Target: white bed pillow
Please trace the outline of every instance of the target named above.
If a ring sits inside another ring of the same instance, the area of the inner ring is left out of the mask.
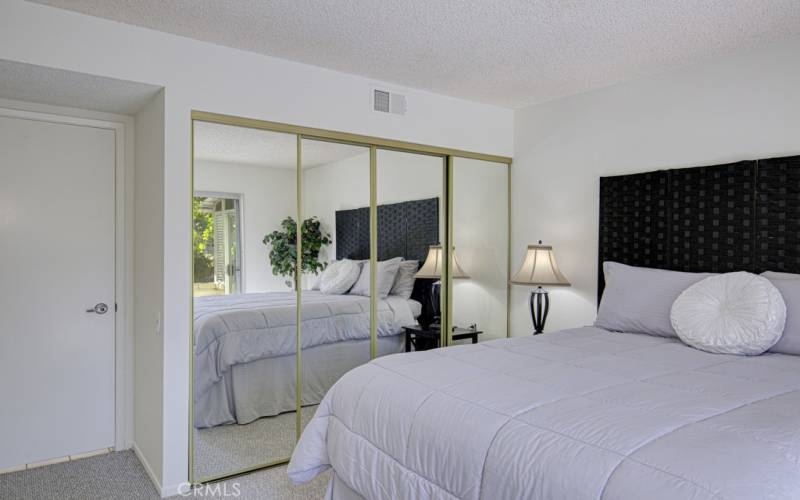
[[[395,279],[389,294],[399,296],[409,300],[412,294],[415,281],[415,275],[419,268],[419,262],[415,260],[405,260],[400,263],[398,271]]]
[[[735,272],[709,277],[689,287],[676,300],[671,309],[671,322],[680,339],[688,345],[711,353],[757,355],[767,351],[780,339],[786,320],[786,306],[779,290],[766,278],[748,272]]]
[[[357,281],[360,273],[360,267],[355,261],[345,259],[332,262],[329,264],[320,277],[319,282],[319,289],[322,293],[330,295],[341,295],[347,293]]]
[[[788,273],[767,271],[760,275],[768,279],[780,292],[786,305],[786,324],[782,335],[780,339],[769,351],[779,353],[796,355],[800,355],[800,275]]]
[[[377,262],[377,268],[376,283],[378,295],[382,299],[388,296],[398,272],[402,258],[398,257],[392,259]],[[370,296],[370,266],[368,261],[361,267],[361,271],[357,281],[348,294],[356,295]]]
[[[784,280],[790,280],[794,279],[796,280],[800,280],[800,274],[772,271],[766,271],[760,274],[762,276],[770,280],[770,281],[779,279]]]
[[[670,311],[675,300],[686,288],[703,279],[714,275],[710,273],[691,273],[630,266],[614,262],[604,262],[603,269],[606,283],[594,326],[612,331],[647,334],[666,337],[677,337],[670,321]]]

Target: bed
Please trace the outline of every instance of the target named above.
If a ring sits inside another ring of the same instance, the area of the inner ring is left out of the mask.
[[[294,483],[304,483],[327,469],[334,469],[328,491],[329,499],[666,499],[707,499],[800,498],[800,355],[769,353],[753,356],[714,354],[687,346],[677,338],[585,327],[537,335],[382,357],[348,373],[328,392],[300,439],[287,470]],[[719,273],[732,271],[800,273],[800,156],[601,178],[599,259],[668,270]],[[597,287],[602,298],[605,285],[602,273]]]
[[[708,354],[684,345],[675,339],[586,328],[379,358],[346,374],[328,393],[303,434],[288,469],[293,481],[304,482],[331,466],[334,470],[331,498],[408,499],[556,499],[621,498],[629,499],[796,498],[800,491],[800,423],[800,357],[769,353],[756,357]]]

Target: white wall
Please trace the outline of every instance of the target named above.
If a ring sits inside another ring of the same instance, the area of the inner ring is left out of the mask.
[[[0,0],[0,58],[161,86],[165,88],[164,175],[164,241],[163,356],[146,360],[157,377],[159,366],[163,366],[163,452],[162,493],[172,493],[188,476],[188,441],[190,322],[190,206],[190,111],[194,109],[330,129],[509,156],[513,149],[513,113],[507,109],[386,85],[407,95],[409,111],[406,116],[375,113],[369,109],[370,80],[350,75],[205,43],[18,0]]]
[[[696,166],[800,153],[800,40],[755,51],[711,60],[703,64],[524,109],[515,113],[515,146],[512,195],[513,205],[512,269],[520,264],[526,245],[540,239],[554,246],[559,265],[573,286],[565,289],[551,289],[551,308],[546,330],[589,324],[594,321],[596,306],[599,176],[681,167]],[[526,306],[527,288],[515,286],[512,296],[512,330],[515,335],[527,334],[531,328]]]
[[[159,483],[163,473],[162,431],[163,393],[161,368],[164,358],[163,338],[157,329],[162,318],[164,270],[163,182],[164,166],[164,93],[162,92],[135,116],[134,231],[134,400],[134,440],[137,451],[151,476]]]
[[[453,242],[459,263],[471,279],[458,279],[453,281],[453,324],[464,328],[475,323],[484,333],[481,337],[481,341],[506,337],[507,327],[507,311],[508,213],[508,170],[506,165],[470,159],[456,158],[453,163]]]
[[[444,210],[441,204],[444,200],[443,171],[443,160],[439,157],[384,150],[378,150],[377,155],[377,203],[381,205],[438,197],[440,202],[439,214],[440,218],[440,241],[443,237],[444,223]],[[367,197],[367,206],[370,199]]]
[[[282,220],[288,216],[296,216],[296,171],[291,169],[197,160],[195,164],[194,186],[195,192],[218,192],[242,195],[242,231],[244,292],[286,291],[285,277],[273,276],[268,257],[269,248],[261,242],[265,235],[279,228]]]

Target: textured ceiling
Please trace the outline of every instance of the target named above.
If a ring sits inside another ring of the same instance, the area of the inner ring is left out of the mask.
[[[10,99],[129,115],[133,115],[159,92],[160,87],[146,84],[119,80],[63,70],[4,60],[0,60],[0,98]]]
[[[296,136],[291,134],[278,133],[248,128],[196,121],[194,137],[195,159],[200,160],[235,163],[276,168],[296,169]],[[310,168],[368,153],[368,148],[311,140],[304,140],[302,146],[303,168]],[[365,173],[369,173],[369,159],[365,163]]]
[[[511,107],[517,107],[573,94],[697,62],[711,56],[744,49],[800,34],[800,0],[509,0],[483,1],[377,0],[35,0],[41,3],[224,45],[267,54],[453,96]]]

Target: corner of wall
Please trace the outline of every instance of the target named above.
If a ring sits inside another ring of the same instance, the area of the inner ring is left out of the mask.
[[[133,448],[158,490],[162,491],[163,463],[162,445],[163,441],[163,375],[163,337],[160,326],[163,310],[163,291],[164,273],[163,269],[164,171],[164,94],[163,90],[135,115],[134,231],[134,399]]]

